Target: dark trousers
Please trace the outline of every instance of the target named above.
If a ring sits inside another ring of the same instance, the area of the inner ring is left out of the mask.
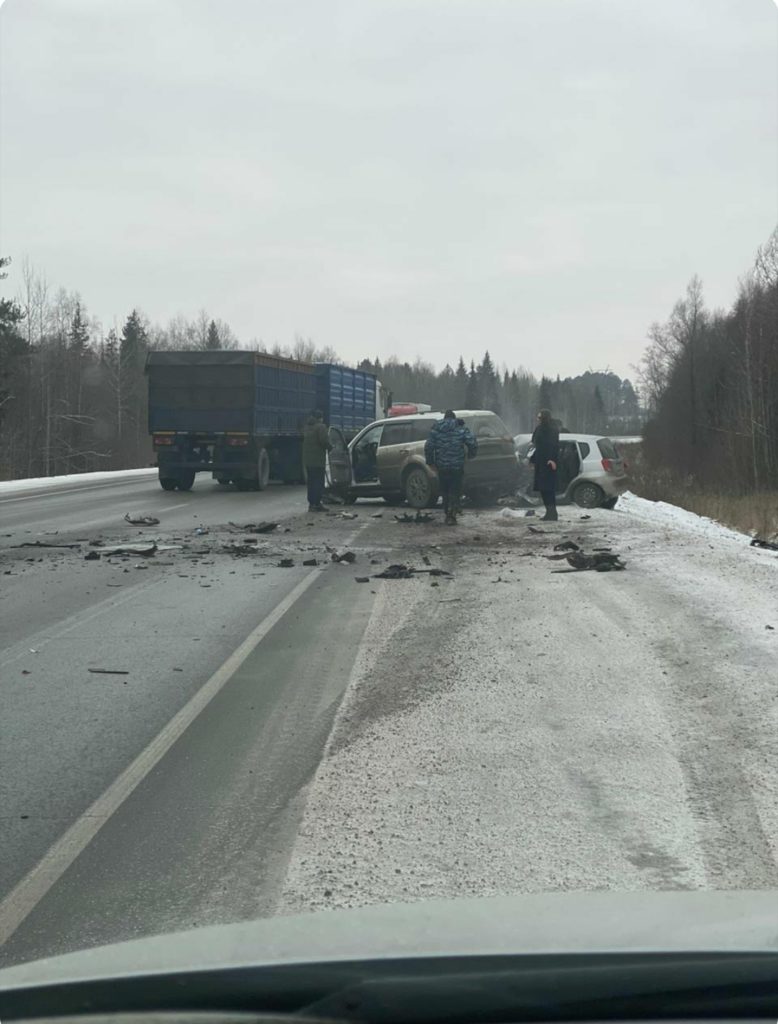
[[[447,515],[456,513],[461,499],[463,468],[437,468],[444,511]]]
[[[317,506],[321,505],[325,483],[325,467],[321,466],[307,466],[306,469],[308,502],[310,506]]]
[[[552,488],[551,490],[541,490],[540,492],[543,503],[547,511],[552,512],[556,512],[556,499],[555,492]]]

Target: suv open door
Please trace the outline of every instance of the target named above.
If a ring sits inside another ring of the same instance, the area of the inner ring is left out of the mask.
[[[337,427],[329,427],[329,442],[332,447],[328,455],[327,482],[328,489],[344,498],[352,485],[352,471],[350,455],[347,443],[342,432]]]

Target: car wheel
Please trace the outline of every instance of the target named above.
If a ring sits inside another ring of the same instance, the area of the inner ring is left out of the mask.
[[[594,508],[602,505],[604,498],[604,494],[601,488],[596,484],[589,482],[584,482],[577,485],[572,496],[574,502],[579,506],[585,508]]]
[[[177,484],[177,480],[174,478],[165,477],[161,477],[159,481],[161,486],[163,490],[168,491],[172,491],[176,488]]]
[[[428,474],[420,467],[413,467],[407,474],[405,480],[405,498],[410,506],[417,509],[431,507],[436,503],[438,495]]]
[[[612,497],[602,502],[602,507],[606,509],[611,510],[615,508],[618,501],[618,497]]]
[[[191,490],[195,480],[195,471],[193,470],[183,472],[177,482],[177,488],[182,491],[187,491]]]

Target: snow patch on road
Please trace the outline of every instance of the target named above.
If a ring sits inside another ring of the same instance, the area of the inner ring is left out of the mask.
[[[7,481],[0,481],[0,495],[12,495],[31,490],[83,485],[113,481],[130,480],[146,477],[155,477],[159,471],[155,468],[141,468],[130,470],[93,472],[89,473],[78,473],[54,476]]]

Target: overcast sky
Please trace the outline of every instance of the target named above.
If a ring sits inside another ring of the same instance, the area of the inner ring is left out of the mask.
[[[24,0],[6,0],[0,12],[2,75],[2,252],[16,261],[4,291],[14,293],[25,254],[56,285],[79,291],[89,310],[108,327],[137,305],[155,322],[202,309],[229,322],[240,339],[287,343],[299,332],[355,361],[365,355],[444,363],[490,351],[496,362],[564,376],[594,367],[632,376],[650,321],[665,318],[691,275],[700,274],[710,306],[729,306],[738,280],[778,219],[778,11],[770,0]]]

